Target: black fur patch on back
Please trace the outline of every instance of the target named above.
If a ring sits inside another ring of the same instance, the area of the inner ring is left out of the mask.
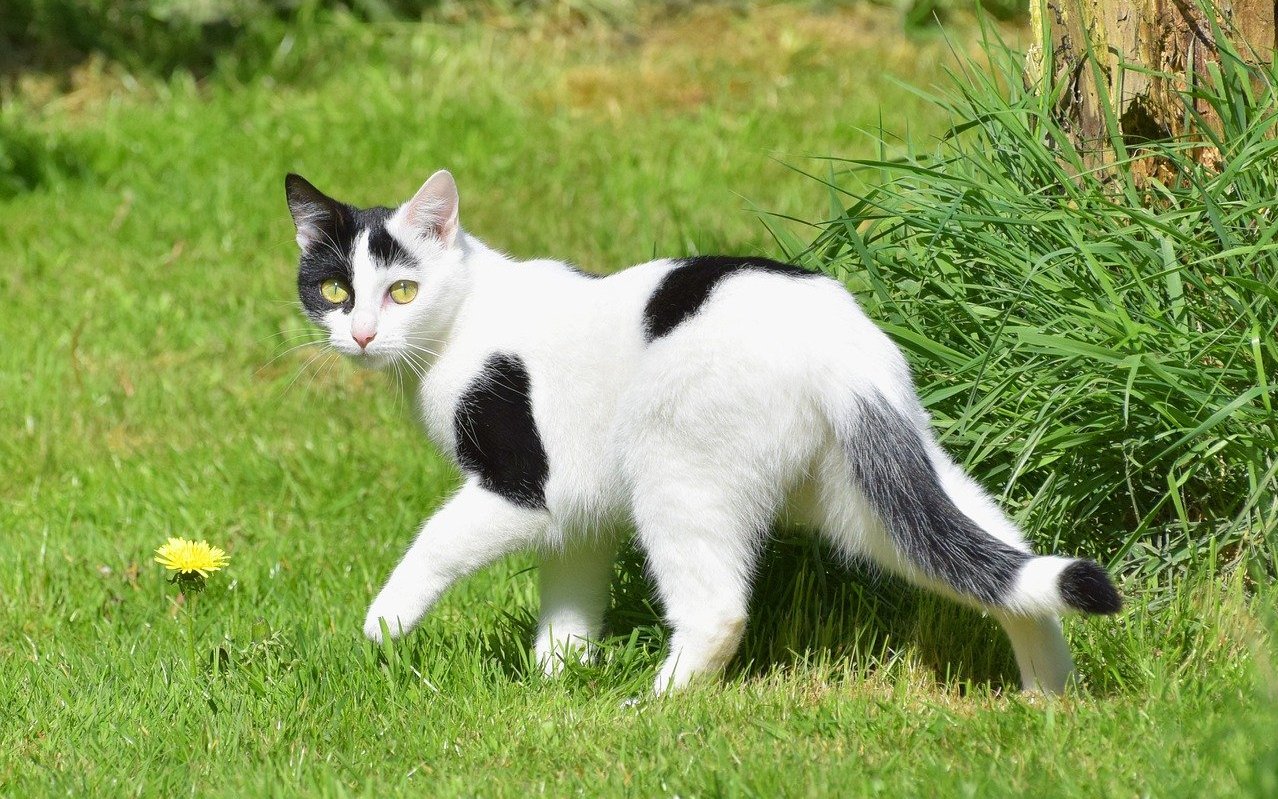
[[[917,429],[882,398],[861,401],[859,417],[845,443],[857,484],[884,523],[895,545],[922,573],[984,603],[996,606],[1014,586],[1019,570],[1032,556],[988,534],[954,504],[942,485]]]
[[[812,277],[816,275],[799,267],[762,258],[751,258],[724,256],[700,256],[686,259],[664,276],[646,304],[643,315],[646,339],[650,342],[668,334],[680,324],[696,314],[715,288],[723,279],[742,271],[763,271],[795,277]]]
[[[511,354],[498,353],[489,357],[480,373],[460,398],[455,412],[454,425],[458,461],[464,470],[478,476],[482,486],[520,506],[531,508],[546,508],[545,486],[548,475],[548,461],[532,413],[529,374],[522,360]]]
[[[1062,597],[1071,607],[1088,613],[1109,615],[1118,612],[1122,605],[1122,600],[1106,571],[1095,561],[1080,559],[1070,564],[1060,573],[1058,585]]]

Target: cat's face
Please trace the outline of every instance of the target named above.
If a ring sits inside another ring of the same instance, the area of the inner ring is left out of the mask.
[[[399,362],[422,371],[433,359],[466,285],[458,244],[456,184],[446,171],[429,179],[415,197],[396,210],[382,207],[360,209],[332,200],[296,174],[286,177],[286,191],[301,250],[298,278],[299,297],[305,314],[327,332],[331,347],[375,369]]]

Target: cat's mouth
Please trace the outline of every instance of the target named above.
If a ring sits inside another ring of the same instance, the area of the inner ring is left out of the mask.
[[[345,342],[334,346],[339,353],[362,367],[378,370],[382,370],[397,363],[402,359],[402,355],[397,348],[386,346],[380,347],[373,345],[363,348],[359,347],[353,342]]]
[[[363,367],[381,371],[393,365],[400,360],[399,354],[392,350],[371,351],[371,349],[364,349],[350,356]]]

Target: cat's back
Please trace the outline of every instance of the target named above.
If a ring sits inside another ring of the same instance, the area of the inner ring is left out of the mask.
[[[650,380],[663,370],[688,370],[699,364],[785,371],[818,361],[833,348],[877,348],[883,334],[865,317],[850,294],[835,280],[799,267],[757,257],[701,256],[647,261],[608,275],[595,275],[554,260],[512,263],[483,276],[487,287],[472,319],[466,322],[465,360],[481,362],[493,353],[509,353],[521,359],[537,384],[561,398],[608,405],[611,397],[625,391],[631,380]]]
[[[841,284],[826,276],[767,259],[709,256],[670,262],[645,299],[637,322],[644,338],[644,350],[631,379],[622,413],[649,418],[701,413],[712,419],[738,414],[744,418],[762,418],[820,404],[825,393],[861,381],[893,383],[905,372],[904,361],[888,337],[862,312],[852,295]]]
[[[710,255],[668,261],[664,272],[644,304],[642,321],[645,337],[651,344],[672,336],[686,337],[690,327],[694,338],[713,333],[716,327],[725,335],[739,334],[746,335],[775,319],[788,325],[796,321],[789,316],[808,317],[804,307],[831,297],[846,303],[846,293],[833,281],[797,266],[759,257]]]

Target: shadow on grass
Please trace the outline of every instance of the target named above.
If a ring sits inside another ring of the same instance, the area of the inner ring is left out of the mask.
[[[785,531],[769,544],[755,582],[746,637],[729,672],[751,678],[807,661],[847,663],[855,673],[869,674],[908,657],[934,671],[938,684],[956,686],[964,692],[968,685],[988,684],[993,689],[1018,687],[1020,679],[1006,638],[998,624],[976,611],[918,589],[900,579],[866,567],[845,565],[819,537],[799,531]]]
[[[753,679],[808,662],[847,663],[855,673],[869,674],[907,658],[931,668],[939,685],[956,686],[961,693],[970,685],[987,685],[992,689],[1015,689],[1020,680],[1006,639],[996,622],[951,601],[924,593],[898,579],[863,568],[847,568],[817,537],[789,530],[770,541],[756,576],[746,636],[727,676]],[[642,553],[628,546],[619,558],[610,607],[605,620],[604,651],[610,670],[619,666],[624,673],[653,668],[665,651],[667,634],[652,583],[645,573]],[[521,681],[537,670],[529,654],[536,624],[534,609],[503,613],[503,623],[483,635],[479,644],[484,656],[508,679]]]

